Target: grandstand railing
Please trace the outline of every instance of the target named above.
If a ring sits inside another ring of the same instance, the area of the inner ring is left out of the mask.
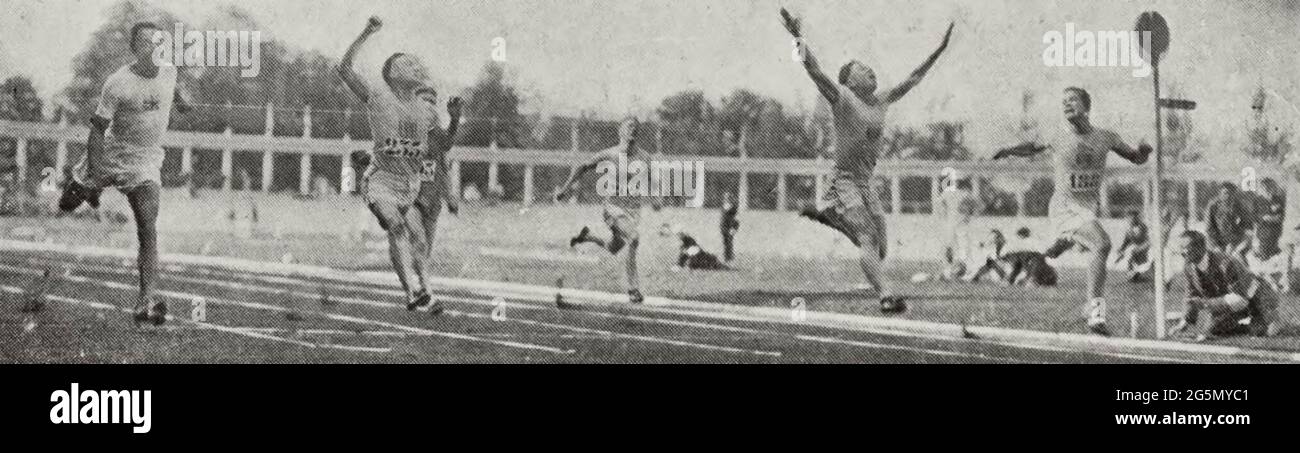
[[[273,190],[277,176],[275,157],[282,156],[297,160],[297,191],[311,193],[313,180],[324,177],[338,187],[342,174],[323,174],[313,169],[313,163],[329,163],[325,167],[343,169],[350,151],[371,148],[368,140],[312,138],[308,126],[301,137],[274,136],[269,131],[261,135],[168,131],[161,144],[169,150],[168,160],[180,160],[164,167],[180,174],[193,174],[196,149],[220,152],[220,189],[232,190],[235,153],[261,153],[259,191]],[[893,214],[932,214],[941,191],[940,184],[948,174],[971,179],[974,192],[982,196],[999,191],[1014,197],[1013,213],[999,214],[1021,217],[1045,216],[1045,209],[1028,209],[1025,199],[1031,190],[1029,182],[1051,178],[1051,170],[1044,161],[949,161],[881,160],[876,170],[884,211]],[[734,177],[738,205],[742,208],[787,210],[818,203],[828,184],[831,162],[824,159],[781,159],[675,155],[671,157],[702,161],[706,175]],[[570,150],[508,149],[493,146],[483,147],[456,146],[449,154],[449,172],[458,194],[463,183],[472,183],[482,192],[501,185],[501,168],[509,166],[523,171],[513,173],[520,193],[510,194],[527,206],[539,201],[535,173],[538,168],[560,169],[560,175],[589,158],[589,153]],[[61,123],[17,122],[0,119],[0,138],[11,144],[19,182],[42,173],[39,167],[34,174],[28,150],[33,142],[54,142],[53,168],[62,168],[69,163],[69,145],[84,146],[88,128]],[[1167,176],[1181,192],[1170,201],[1192,213],[1195,221],[1220,182],[1240,182],[1243,168],[1220,168],[1203,164],[1172,165]],[[1149,196],[1149,168],[1124,164],[1110,168],[1102,203],[1104,211],[1113,217],[1141,210]],[[487,165],[486,177],[461,175],[463,165]],[[1260,178],[1279,174],[1276,167],[1249,169]],[[775,196],[775,202],[758,206],[750,201],[755,194],[766,197]],[[791,181],[804,184],[798,194],[792,196]],[[751,187],[751,182],[764,179],[764,187]],[[0,150],[0,159],[7,158],[4,148]]]

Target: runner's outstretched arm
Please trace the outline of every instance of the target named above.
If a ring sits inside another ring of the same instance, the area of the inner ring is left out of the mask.
[[[560,187],[553,197],[555,201],[560,201],[568,197],[573,185],[586,173],[596,168],[601,161],[605,160],[602,155],[574,169],[567,180]]]
[[[1153,148],[1144,142],[1140,143],[1137,149],[1134,149],[1117,137],[1111,147],[1111,150],[1125,159],[1135,164],[1141,164],[1145,163]]]
[[[632,149],[633,143],[631,140],[599,152],[587,162],[574,169],[570,176],[566,181],[554,195],[554,201],[560,201],[568,197],[573,185],[586,173],[595,169],[603,162],[615,162],[620,154],[625,155]]]
[[[1024,143],[1015,146],[998,150],[993,157],[994,160],[999,160],[1008,157],[1029,157],[1040,153],[1049,147],[1033,143]]]
[[[795,38],[800,40],[799,44],[801,52],[802,62],[808,74],[824,97],[833,104],[839,100],[839,90],[835,84],[821,69],[809,46],[803,42],[801,22],[782,7],[781,12],[783,24],[789,33]]]
[[[885,101],[889,103],[893,103],[905,95],[920,82],[947,47],[951,36],[954,24],[950,23],[939,47],[916,69],[901,83],[896,87],[887,91],[884,97]]]

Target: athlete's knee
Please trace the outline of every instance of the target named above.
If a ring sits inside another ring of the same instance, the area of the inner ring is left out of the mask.
[[[411,229],[404,217],[400,215],[381,215],[377,217],[382,228],[391,236],[405,236],[409,234]]]
[[[372,203],[368,206],[382,229],[393,234],[398,230],[404,232],[407,227],[404,217],[400,209],[396,207],[379,203]]]

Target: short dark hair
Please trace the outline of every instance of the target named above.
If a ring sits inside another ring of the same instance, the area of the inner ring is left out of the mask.
[[[838,77],[839,84],[846,84],[851,74],[851,67],[855,65],[859,65],[864,67],[866,69],[871,69],[859,60],[850,60],[841,66]]]
[[[157,25],[151,22],[138,22],[133,25],[130,31],[128,38],[129,50],[134,51],[136,47],[136,38],[140,30],[151,29],[161,31],[162,29]]]
[[[1235,192],[1237,187],[1235,183],[1229,182],[1222,182],[1220,185],[1220,190],[1227,190],[1230,192]]]
[[[1086,109],[1090,111],[1091,109],[1091,97],[1089,93],[1084,89],[1079,87],[1072,86],[1065,88],[1065,92],[1073,92],[1077,94],[1080,98]]]
[[[408,54],[401,52],[396,52],[386,59],[381,70],[381,75],[386,84],[391,85],[391,78],[390,73],[393,65],[397,58],[408,55]]]

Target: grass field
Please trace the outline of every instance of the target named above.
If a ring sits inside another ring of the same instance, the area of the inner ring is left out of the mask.
[[[676,241],[656,233],[658,224],[674,223],[697,236],[707,250],[720,251],[715,211],[669,210],[645,215],[642,232],[642,283],[648,295],[757,306],[789,307],[794,298],[804,298],[809,309],[879,316],[873,301],[856,289],[860,276],[853,249],[830,230],[797,218],[794,214],[753,211],[742,214],[736,270],[709,272],[674,271]],[[260,222],[250,239],[235,237],[225,211],[240,200],[213,193],[194,201],[169,191],[160,223],[163,252],[237,257],[265,261],[281,261],[288,255],[296,262],[342,269],[389,271],[386,244],[357,200],[350,198],[306,202],[286,197],[260,195],[258,199]],[[622,260],[589,245],[570,251],[566,239],[583,225],[601,226],[599,206],[543,206],[525,210],[516,205],[466,206],[459,218],[445,214],[440,225],[436,275],[551,286],[561,278],[565,287],[619,292],[623,291]],[[926,259],[937,254],[937,244],[924,216],[891,220],[892,257],[885,274],[900,292],[912,297],[902,318],[950,323],[1007,327],[1059,332],[1081,332],[1082,274],[1067,262],[1058,288],[1013,288],[945,282],[911,283],[907,278],[915,272],[935,270]],[[130,249],[134,247],[133,226],[101,224],[82,219],[4,219],[0,234],[10,238]],[[1151,284],[1134,285],[1115,272],[1108,285],[1111,325],[1117,335],[1129,336],[1131,316],[1136,316],[1137,337],[1154,336]],[[1236,338],[1216,340],[1222,344],[1300,351],[1300,340],[1295,327],[1300,321],[1295,298],[1288,297],[1282,305],[1282,317],[1289,322],[1280,338]],[[1183,291],[1179,282],[1169,292],[1166,306],[1178,311]],[[1038,230],[1041,218],[1002,223],[1027,224]],[[396,304],[396,294],[386,298]],[[981,219],[987,225],[998,221]]]

